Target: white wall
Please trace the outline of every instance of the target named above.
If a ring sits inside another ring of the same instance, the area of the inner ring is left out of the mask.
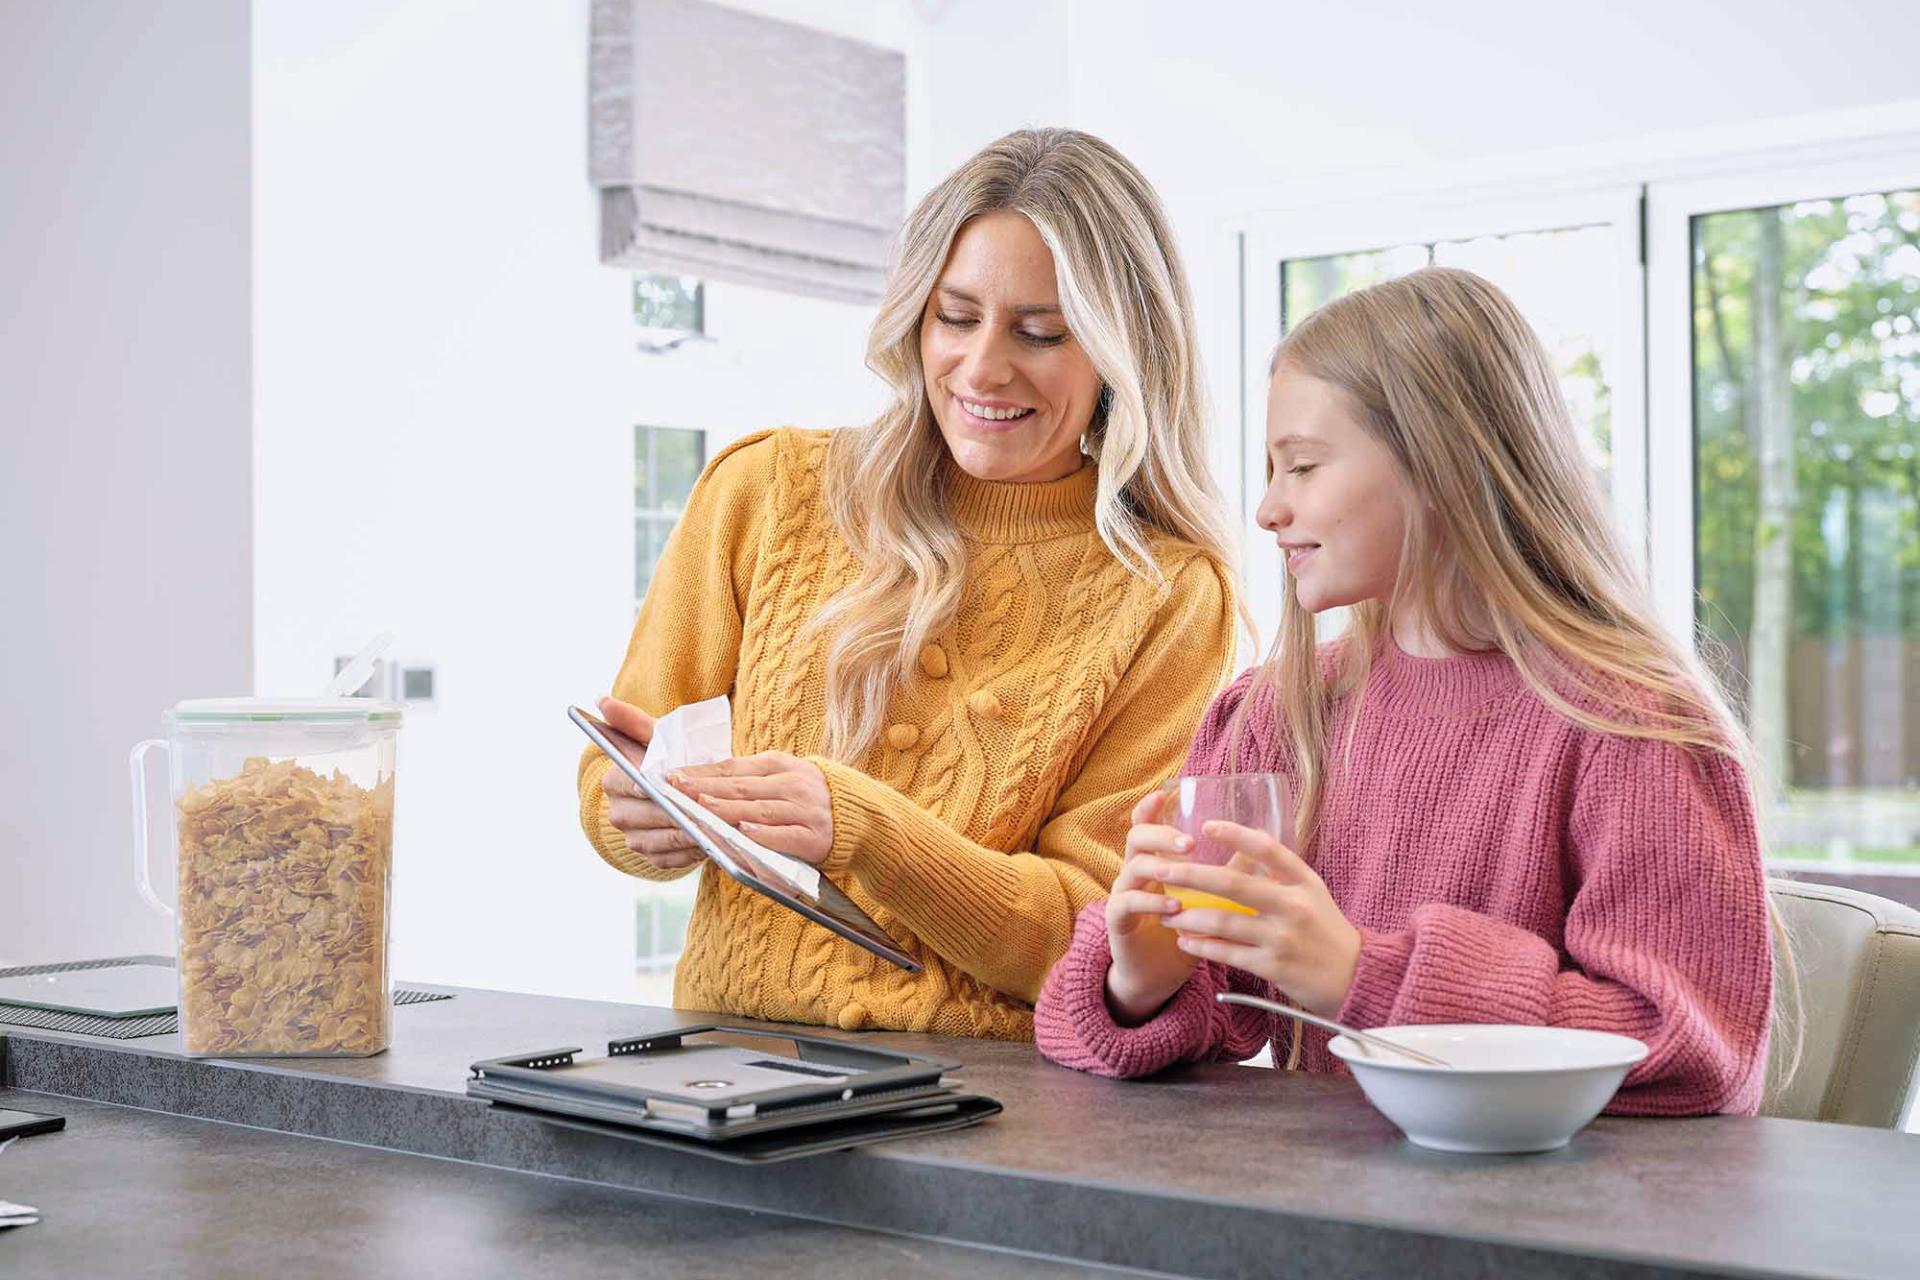
[[[705,427],[711,448],[763,425],[843,425],[876,408],[879,385],[861,366],[867,309],[713,285],[707,292],[709,342],[653,357],[636,352],[627,274],[597,264],[597,205],[585,172],[587,2],[475,6],[455,0],[313,5],[296,0],[264,0],[256,6],[257,678],[261,693],[303,692],[325,681],[331,659],[390,627],[399,652],[436,667],[438,706],[413,713],[402,733],[396,839],[395,972],[405,978],[620,998],[633,993],[634,901],[642,886],[604,866],[578,834],[573,768],[582,740],[562,709],[606,690],[623,654],[633,615],[633,426]]]
[[[0,962],[69,959],[172,948],[167,923],[138,900],[129,871],[128,747],[160,730],[160,712],[180,697],[245,693],[251,675],[248,7],[244,0],[158,5],[136,0],[78,5],[59,0],[10,0],[0,7]]]

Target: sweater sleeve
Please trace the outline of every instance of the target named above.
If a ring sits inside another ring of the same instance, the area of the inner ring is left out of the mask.
[[[1415,909],[1408,929],[1391,932],[1364,930],[1355,982],[1338,1018],[1357,1026],[1455,1022],[1506,1022],[1610,1031],[1638,1038],[1651,1048],[1607,1109],[1617,1114],[1672,1115],[1756,1111],[1764,1075],[1773,982],[1768,905],[1751,802],[1739,767],[1721,756],[1700,757],[1670,744],[1615,736],[1602,739],[1583,767],[1568,829],[1576,886],[1568,907],[1562,949],[1524,929],[1457,906],[1433,903]]]
[[[1273,1037],[1276,1015],[1260,1009],[1218,1004],[1215,994],[1231,990],[1278,1000],[1271,984],[1231,967],[1203,961],[1161,1009],[1143,1023],[1131,1026],[1118,1023],[1107,1001],[1105,985],[1112,959],[1103,903],[1095,902],[1080,912],[1068,952],[1049,974],[1036,1004],[1034,1022],[1036,1045],[1046,1057],[1062,1065],[1104,1076],[1127,1078],[1146,1076],[1181,1062],[1240,1062],[1252,1056]]]
[[[745,605],[775,477],[777,442],[769,431],[742,438],[717,455],[699,478],[662,551],[640,609],[612,693],[656,717],[683,705],[730,693],[735,682]],[[672,880],[693,868],[662,870],[628,848],[622,834],[607,821],[607,801],[600,784],[612,762],[590,744],[580,756],[577,772],[581,825],[594,849],[616,869],[648,880]]]
[[[845,868],[937,954],[992,988],[1032,1004],[1047,972],[1067,948],[1078,912],[1106,893],[1116,872],[1131,809],[1146,790],[1177,770],[1192,730],[1224,678],[1235,648],[1232,592],[1219,566],[1197,554],[1175,574],[1171,591],[1082,746],[1083,760],[1061,791],[1029,850],[1006,851],[977,844],[916,805],[900,792],[847,765],[816,757],[830,785],[834,834],[828,866]]]

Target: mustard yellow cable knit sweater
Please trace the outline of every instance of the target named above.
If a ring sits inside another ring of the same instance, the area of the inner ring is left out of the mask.
[[[723,693],[732,696],[735,754],[781,751],[810,758],[824,771],[832,796],[833,848],[822,868],[925,966],[909,975],[704,866],[675,988],[676,1005],[757,1018],[1030,1040],[1033,1002],[1048,971],[1069,945],[1078,910],[1105,894],[1118,868],[1129,811],[1146,789],[1177,772],[1197,723],[1231,667],[1234,607],[1222,568],[1191,545],[1161,537],[1154,548],[1170,583],[1158,590],[1119,564],[1094,531],[1094,467],[1055,482],[1018,486],[957,477],[951,509],[967,535],[972,565],[956,626],[921,654],[918,676],[894,697],[883,736],[854,767],[819,757],[825,707],[825,642],[803,627],[830,595],[857,577],[857,566],[826,511],[820,487],[828,433],[786,429],[750,436],[716,457],[700,479],[657,567],[612,692],[654,715]],[[608,820],[600,782],[609,762],[589,747],[578,767],[582,825],[595,848],[615,868],[650,880],[673,878],[628,849]]]

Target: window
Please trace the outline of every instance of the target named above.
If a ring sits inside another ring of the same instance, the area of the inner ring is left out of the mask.
[[[1920,189],[1860,193],[1691,216],[1693,496],[1698,628],[1722,656],[1728,687],[1746,718],[1761,769],[1782,785],[1771,836],[1774,856],[1793,862],[1920,863],[1920,546]]]
[[[656,331],[663,336],[704,334],[705,305],[704,285],[696,279],[674,275],[638,274],[633,277],[633,309],[635,323],[644,329]]]
[[[644,598],[661,551],[705,463],[705,433],[701,430],[636,426],[635,433],[635,605]]]
[[[687,880],[660,885],[638,898],[636,906],[636,970],[643,975],[670,973],[681,952],[693,902],[691,890],[694,878],[690,876]]]
[[[1659,616],[1674,635],[1695,638],[1755,740],[1768,853],[1781,864],[1852,874],[1920,874],[1920,158],[1915,137],[1892,135],[1675,164],[1640,186],[1492,199],[1412,194],[1287,211],[1243,232],[1241,479],[1247,525],[1263,484],[1265,360],[1286,327],[1339,294],[1434,263],[1467,266],[1508,289],[1547,344],[1598,474],[1610,482],[1616,520],[1645,563]],[[1258,618],[1277,618],[1282,570],[1264,537],[1248,543],[1249,592]]]
[[[1644,543],[1646,510],[1642,361],[1644,291],[1640,247],[1641,189],[1636,186],[1597,188],[1540,198],[1374,199],[1289,211],[1242,235],[1243,330],[1240,466],[1243,519],[1248,530],[1265,484],[1265,407],[1268,359],[1282,337],[1316,308],[1344,294],[1433,265],[1461,267],[1486,277],[1507,291],[1542,339],[1558,373],[1587,457],[1630,547]],[[1245,562],[1250,607],[1266,627],[1278,619],[1284,575],[1277,552],[1263,535],[1249,541]],[[1339,626],[1338,617],[1322,618],[1323,631]]]
[[[1430,266],[1461,267],[1485,277],[1507,290],[1543,340],[1553,360],[1591,464],[1603,489],[1610,487],[1611,389],[1606,375],[1619,362],[1621,338],[1606,303],[1616,290],[1613,231],[1602,225],[1481,236],[1468,239],[1403,244],[1387,248],[1281,261],[1281,334],[1319,306],[1341,295]]]
[[[645,598],[657,561],[706,461],[706,432],[695,429],[636,426],[635,431],[635,605]],[[636,895],[636,999],[671,1006],[672,969],[680,954],[693,902],[697,876],[667,883],[643,885]]]

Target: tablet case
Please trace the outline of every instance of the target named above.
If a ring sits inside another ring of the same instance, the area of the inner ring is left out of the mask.
[[[753,1134],[722,1143],[526,1108],[496,1101],[491,1106],[505,1113],[531,1115],[556,1126],[614,1137],[656,1147],[674,1149],[735,1164],[757,1165],[843,1150],[896,1138],[947,1131],[974,1125],[1004,1110],[1000,1102],[977,1094],[948,1094],[941,1100],[952,1106],[889,1112]]]
[[[610,1042],[605,1058],[583,1058],[576,1047],[474,1062],[466,1092],[504,1110],[533,1114],[554,1123],[743,1163],[762,1163],[976,1123],[1002,1110],[994,1099],[955,1092],[954,1063],[838,1040],[715,1024],[701,1024]],[[785,1045],[793,1045],[798,1057],[782,1057]]]

